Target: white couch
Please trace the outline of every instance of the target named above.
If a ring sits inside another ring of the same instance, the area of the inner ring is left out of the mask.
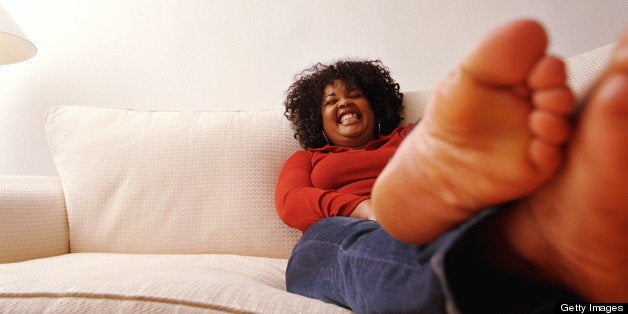
[[[301,233],[286,227],[276,215],[274,207],[274,189],[279,171],[285,159],[299,148],[282,110],[227,112],[184,112],[148,111],[87,107],[52,107],[45,116],[45,124],[49,145],[60,177],[0,176],[0,312],[205,312],[324,313],[347,312],[343,308],[286,292],[284,272],[291,249]],[[580,96],[586,90],[587,82],[607,64],[612,44],[569,59],[570,83]],[[405,93],[406,122],[416,120],[431,91]]]

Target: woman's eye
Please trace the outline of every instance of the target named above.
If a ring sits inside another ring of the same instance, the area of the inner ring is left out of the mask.
[[[327,105],[331,105],[336,103],[337,101],[337,99],[332,99],[328,100],[324,103]]]
[[[355,93],[357,94],[353,94],[352,93],[351,98],[361,98],[362,96],[362,94],[360,93]]]

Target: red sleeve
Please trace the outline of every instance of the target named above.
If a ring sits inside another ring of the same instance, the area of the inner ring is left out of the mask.
[[[332,190],[325,190],[313,187],[311,182],[312,162],[311,164],[312,153],[307,151],[299,151],[291,156],[284,165],[279,176],[275,197],[276,209],[281,219],[289,226],[304,231],[316,222],[324,218],[334,216],[348,216],[357,205],[369,197],[336,192]]]

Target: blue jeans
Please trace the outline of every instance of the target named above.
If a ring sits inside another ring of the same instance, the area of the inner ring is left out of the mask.
[[[295,247],[288,264],[286,275],[286,282],[288,291],[348,308],[358,313],[430,313],[461,312],[502,313],[515,312],[526,313],[534,311],[544,313],[544,309],[552,311],[555,300],[577,301],[563,291],[501,275],[465,256],[470,250],[465,247],[465,236],[479,223],[496,210],[490,209],[456,229],[446,233],[427,245],[421,246],[402,243],[391,237],[377,222],[345,217],[332,217],[321,220],[307,230]]]

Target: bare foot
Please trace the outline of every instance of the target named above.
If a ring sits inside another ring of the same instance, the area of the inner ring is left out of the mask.
[[[377,218],[387,231],[400,240],[415,243],[425,243],[477,213],[481,209],[527,195],[549,179],[563,161],[563,146],[569,137],[570,129],[567,115],[572,109],[573,97],[565,82],[566,77],[562,60],[546,55],[547,37],[541,25],[531,20],[520,20],[508,24],[490,33],[449,77],[440,84],[419,125],[410,133],[375,183],[372,194],[373,205]]]
[[[539,274],[561,284],[589,301],[598,302],[628,302],[628,30],[617,45],[614,58],[609,68],[586,101],[585,106],[580,114],[576,131],[568,149],[564,168],[545,186],[528,197],[514,204],[510,211],[505,211],[497,224],[502,226],[506,242],[516,253],[531,265],[535,266]]]

